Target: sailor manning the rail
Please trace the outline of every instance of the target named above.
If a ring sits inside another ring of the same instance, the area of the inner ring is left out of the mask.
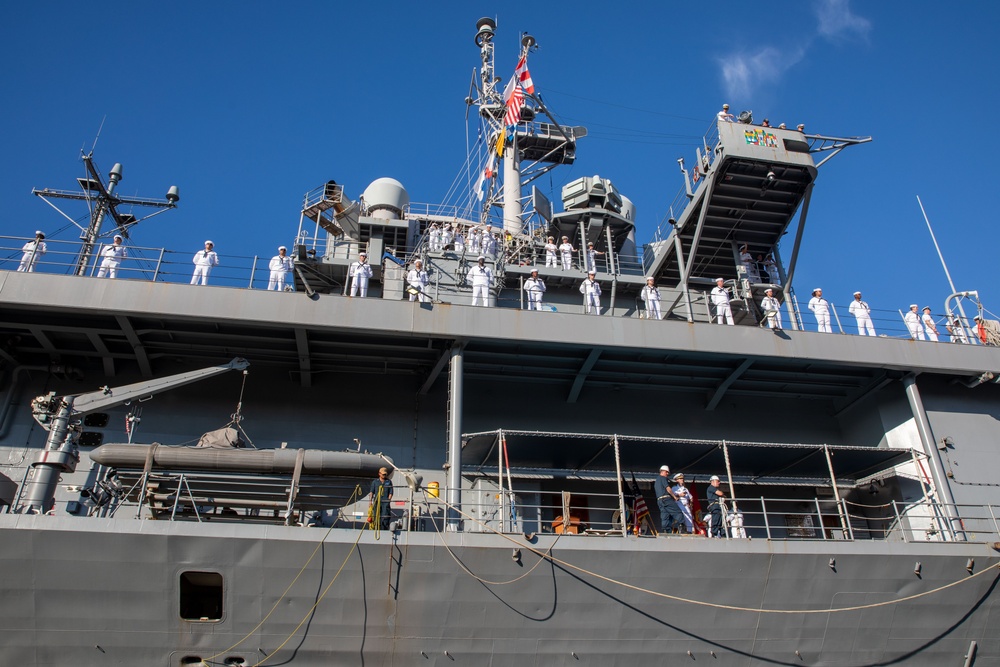
[[[545,251],[545,267],[557,267],[557,252],[558,248],[554,242],[554,237],[549,236],[544,247]]]
[[[937,342],[939,341],[938,330],[935,323],[929,306],[925,306],[923,309],[923,313],[921,319],[926,332],[927,339],[930,341]]]
[[[17,270],[19,272],[33,272],[40,257],[47,252],[47,246],[44,240],[46,235],[41,231],[36,231],[36,235],[34,239],[26,243],[22,247],[23,255]]]
[[[193,262],[195,266],[191,283],[193,285],[207,285],[207,280],[212,268],[219,265],[218,255],[214,250],[214,243],[210,240],[205,241],[205,249],[196,253],[193,258]]]
[[[969,340],[961,321],[960,317],[955,317],[950,325],[946,326],[950,335],[950,339],[952,343],[968,344]]]
[[[660,301],[661,300],[658,288],[655,284],[655,279],[652,275],[646,278],[646,284],[643,288],[641,296],[645,303],[647,319],[661,320]]]
[[[349,270],[349,274],[351,278],[350,295],[352,297],[356,296],[367,297],[368,284],[372,274],[372,268],[367,259],[367,253],[361,251],[358,256],[358,260],[352,264]]]
[[[485,255],[478,255],[477,264],[469,269],[467,276],[467,281],[472,285],[472,300],[471,305],[475,306],[480,305],[480,298],[483,306],[490,307],[490,296],[489,289],[492,283],[492,272],[490,268],[485,265]]]
[[[572,267],[572,255],[575,249],[569,241],[568,236],[562,236],[562,242],[558,247],[561,257],[562,270],[570,270]]]
[[[378,522],[380,530],[388,530],[390,526],[391,512],[391,501],[393,494],[393,485],[389,477],[389,470],[383,466],[379,471],[377,479],[373,481],[370,487],[369,504],[373,520]]]
[[[918,313],[918,304],[910,304],[909,311],[904,316],[904,321],[908,329],[911,338],[915,340],[925,340],[924,329],[921,323],[920,317]]]
[[[542,303],[542,295],[546,290],[546,286],[543,280],[538,277],[538,269],[532,269],[530,277],[524,282],[524,288],[527,298],[527,310],[533,310],[540,311]]]
[[[586,252],[587,270],[597,270],[596,261],[597,255],[603,255],[607,253],[596,251],[593,242],[589,242]]]
[[[581,284],[579,289],[580,293],[584,295],[585,309],[586,314],[592,314],[601,315],[600,295],[602,294],[600,284],[595,280],[596,274],[595,270],[590,270],[587,277]]]
[[[287,248],[284,246],[279,246],[277,255],[271,258],[269,265],[270,272],[268,286],[268,290],[284,291],[287,273],[293,269],[293,262],[291,257],[287,256]]]
[[[761,308],[764,314],[768,327],[777,330],[782,330],[782,323],[780,307],[780,302],[774,297],[772,288],[765,289],[765,296],[761,301]]]
[[[876,334],[870,315],[870,305],[863,301],[860,290],[853,293],[854,299],[849,308],[849,312],[856,317],[859,335],[875,336]]]
[[[429,283],[428,273],[423,268],[422,261],[418,259],[414,262],[413,268],[407,273],[407,291],[409,294],[409,301],[415,301],[419,298],[420,303],[426,303],[431,301],[426,289]]]
[[[123,244],[123,237],[120,235],[114,235],[113,244],[104,248],[101,253],[103,259],[97,274],[98,279],[106,276],[110,279],[115,279],[117,276],[118,269],[122,261],[128,255]]]
[[[711,300],[716,309],[718,324],[723,324],[724,318],[727,325],[734,325],[734,322],[730,302],[729,294],[724,285],[724,279],[720,277],[716,279],[716,285],[711,292]]]
[[[808,307],[814,314],[817,322],[818,332],[832,333],[830,318],[829,302],[822,297],[822,291],[819,287],[812,291],[812,297],[808,303]]]

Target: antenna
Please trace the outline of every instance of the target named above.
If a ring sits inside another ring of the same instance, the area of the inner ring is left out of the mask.
[[[106,114],[102,119],[90,153],[92,156],[95,150],[106,120],[107,116]]]
[[[950,287],[953,294],[958,292],[952,279],[937,241],[930,222],[922,203],[918,194],[917,200],[926,224],[930,233],[934,245],[939,257]],[[963,327],[967,321],[961,301],[957,301],[957,305],[962,318]]]

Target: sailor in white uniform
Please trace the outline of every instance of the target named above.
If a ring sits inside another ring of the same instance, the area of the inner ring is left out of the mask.
[[[493,258],[496,258],[498,246],[496,237],[493,235],[492,226],[488,224],[482,235],[481,244],[481,250],[482,254],[487,255]]]
[[[757,283],[761,281],[755,264],[746,244],[741,247],[740,256],[741,262],[745,269],[747,278],[751,283]]]
[[[765,296],[761,302],[761,308],[764,313],[767,324],[770,329],[782,330],[782,323],[780,306],[780,302],[774,297],[772,288],[765,289]]]
[[[417,301],[419,295],[419,301],[423,303],[432,301],[426,291],[429,283],[428,273],[423,269],[422,260],[416,259],[412,268],[407,275],[407,282],[409,294],[409,302]]]
[[[456,253],[460,254],[464,253],[465,249],[465,237],[463,233],[462,229],[457,227],[455,232],[454,239],[454,245]]]
[[[481,232],[478,228],[474,228],[469,231],[468,238],[468,244],[470,252],[477,254],[480,252],[481,242]]]
[[[123,236],[115,234],[113,244],[108,246],[103,249],[101,254],[103,258],[97,274],[98,279],[106,276],[110,279],[115,279],[120,265],[123,260],[127,255],[126,249],[123,244]]]
[[[925,340],[924,329],[921,323],[920,317],[918,313],[918,304],[911,304],[909,311],[904,316],[904,321],[908,329],[911,338],[917,340]]]
[[[214,243],[208,239],[205,243],[205,249],[195,254],[193,260],[195,267],[191,283],[193,285],[207,285],[207,280],[212,268],[219,265],[218,255],[214,250]]]
[[[542,297],[546,290],[546,286],[543,280],[538,277],[538,269],[532,269],[530,278],[525,281],[524,288],[527,298],[527,310],[532,310],[541,311]]]
[[[40,257],[47,252],[47,246],[44,241],[45,237],[44,232],[36,230],[36,234],[35,239],[26,243],[22,247],[23,255],[17,270],[19,272],[33,272]]]
[[[642,299],[645,303],[647,319],[661,320],[661,315],[660,302],[661,298],[653,276],[649,276],[646,280],[646,284],[643,288],[642,293]]]
[[[711,300],[716,309],[718,324],[723,324],[724,320],[727,325],[734,325],[734,321],[731,309],[729,294],[724,285],[724,279],[720,277],[716,279],[716,285],[711,292]]]
[[[581,284],[579,290],[584,296],[585,308],[586,314],[592,314],[601,315],[600,297],[602,292],[599,283],[596,282],[596,271],[590,270],[587,278]]]
[[[554,237],[549,236],[544,247],[545,249],[545,267],[557,267],[557,252],[558,248],[554,242]]]
[[[734,122],[735,118],[729,111],[729,104],[723,104],[722,109],[717,115],[719,121],[726,122]]]
[[[473,293],[471,305],[475,306],[480,305],[480,298],[483,306],[490,306],[490,298],[489,289],[492,283],[492,272],[490,268],[485,265],[485,256],[479,255],[477,259],[477,265],[470,268],[467,274],[467,280],[472,286]]]
[[[429,242],[430,250],[435,251],[439,251],[442,246],[442,231],[436,222],[431,224],[429,231]]]
[[[275,291],[285,291],[287,273],[292,270],[293,266],[292,258],[287,255],[287,248],[284,246],[279,246],[277,255],[273,256],[269,262],[269,280],[267,289]]]
[[[587,264],[586,269],[597,271],[596,260],[597,255],[603,255],[606,253],[596,251],[593,242],[589,242],[586,252],[586,256]]]
[[[814,314],[817,322],[818,332],[832,333],[830,318],[829,302],[822,297],[822,291],[819,287],[812,291],[812,297],[808,303],[808,307]]]
[[[357,261],[352,264],[349,270],[349,274],[351,278],[350,297],[359,296],[363,298],[367,296],[367,292],[369,281],[372,275],[372,268],[367,259],[367,253],[360,252]]]
[[[951,343],[969,344],[969,340],[961,321],[960,317],[955,317],[951,325],[948,326],[947,329],[950,335]]]
[[[445,223],[442,229],[442,248],[446,248],[453,242],[454,236],[454,231],[452,227],[451,223]]]
[[[939,341],[939,333],[933,318],[930,306],[923,307],[923,313],[921,319],[926,332],[927,339],[930,341],[937,342]]]
[[[860,290],[853,293],[854,299],[849,308],[849,312],[856,317],[859,335],[877,336],[870,315],[870,305],[863,301]]]
[[[568,237],[562,236],[562,242],[558,247],[561,257],[562,270],[570,270],[572,267],[572,254],[576,250],[569,241]]]

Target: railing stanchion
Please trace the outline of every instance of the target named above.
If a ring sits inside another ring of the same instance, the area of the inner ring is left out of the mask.
[[[764,521],[767,539],[770,541],[772,538],[770,531],[769,523],[767,515],[765,500],[763,496],[760,497],[762,514]]]
[[[825,527],[823,521],[823,516],[820,504],[818,498],[814,498],[818,519],[819,525],[819,529],[823,540],[827,540],[826,536]]]
[[[248,289],[253,289],[253,284],[258,260],[258,256],[254,255],[253,261],[251,269],[251,274]]]

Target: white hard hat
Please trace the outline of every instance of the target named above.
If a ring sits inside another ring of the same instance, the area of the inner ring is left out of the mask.
[[[716,475],[712,475],[709,479],[709,481],[720,481],[720,478]]]
[[[662,465],[660,468],[661,473],[663,471],[669,472],[670,471],[669,466],[665,465]]]

